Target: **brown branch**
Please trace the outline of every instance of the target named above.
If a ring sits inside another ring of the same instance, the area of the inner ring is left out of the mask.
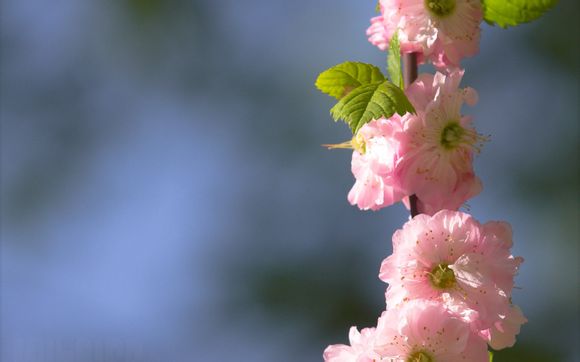
[[[418,73],[417,54],[415,53],[407,53],[403,55],[403,76],[405,88],[409,86],[417,77]],[[420,212],[418,209],[418,197],[414,194],[409,196],[410,210],[411,217],[417,216]]]

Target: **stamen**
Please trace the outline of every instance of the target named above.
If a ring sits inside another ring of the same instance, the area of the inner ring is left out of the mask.
[[[483,135],[478,133],[472,129],[465,129],[464,127],[465,132],[464,137],[464,143],[471,145],[475,152],[478,154],[480,153],[483,147],[486,142],[490,141],[491,137],[490,135]]]
[[[423,350],[421,350],[411,354],[406,360],[406,362],[433,362],[434,358],[427,352]]]

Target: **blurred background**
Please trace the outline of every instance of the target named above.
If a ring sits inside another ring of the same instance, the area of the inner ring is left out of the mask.
[[[2,0],[0,15],[1,216],[0,355],[1,362],[78,361],[320,361],[326,345],[346,342],[349,326],[373,326],[384,307],[384,285],[377,277],[380,261],[391,253],[390,237],[409,217],[401,204],[378,212],[360,212],[345,200],[353,181],[350,171],[350,151],[328,151],[319,145],[350,139],[346,125],[333,123],[328,112],[334,101],[313,87],[318,72],[348,59],[384,65],[386,56],[366,41],[365,31],[374,12],[375,1],[312,0],[102,0]],[[464,62],[467,72],[463,83],[480,91],[480,103],[464,112],[473,115],[480,133],[493,135],[475,163],[485,189],[468,207],[481,222],[497,219],[511,221],[515,234],[515,254],[525,258],[513,297],[529,318],[515,348],[497,353],[496,361],[579,361],[579,289],[578,30],[579,3],[574,0],[562,0],[558,7],[538,22],[505,31],[484,24],[480,55]]]

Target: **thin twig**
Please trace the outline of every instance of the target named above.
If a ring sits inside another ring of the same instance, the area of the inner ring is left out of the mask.
[[[405,88],[409,86],[417,78],[418,74],[417,53],[407,53],[403,55],[403,76]],[[410,210],[411,217],[417,216],[420,212],[418,209],[418,197],[414,194],[409,196]]]

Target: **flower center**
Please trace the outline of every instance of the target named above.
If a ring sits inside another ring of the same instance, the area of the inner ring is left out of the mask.
[[[431,356],[431,355],[424,351],[419,351],[412,354],[407,358],[406,362],[434,362],[434,360]]]
[[[436,289],[440,289],[444,290],[452,288],[456,283],[456,279],[453,270],[449,268],[448,264],[439,264],[428,274],[430,282]]]
[[[456,121],[451,121],[444,127],[441,133],[440,143],[444,148],[448,150],[452,150],[461,144],[464,140],[464,136],[466,132],[464,128]]]
[[[454,12],[456,4],[456,0],[425,0],[425,5],[428,10],[433,14],[439,17],[446,17],[450,15]]]

